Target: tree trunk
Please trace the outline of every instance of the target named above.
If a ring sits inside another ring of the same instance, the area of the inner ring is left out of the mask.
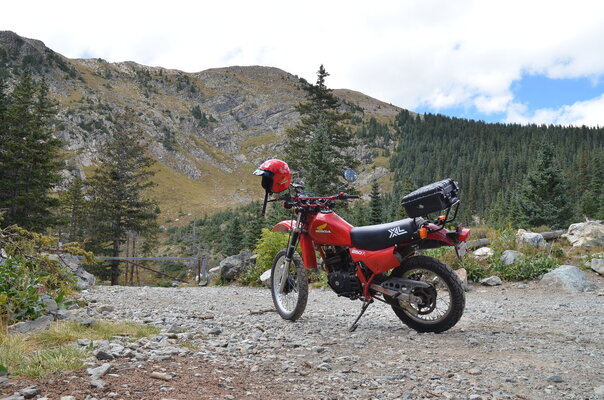
[[[119,285],[119,279],[120,273],[119,264],[119,260],[112,260],[111,267],[111,285]],[[115,238],[113,244],[113,257],[119,257],[120,253],[120,242],[119,238]]]

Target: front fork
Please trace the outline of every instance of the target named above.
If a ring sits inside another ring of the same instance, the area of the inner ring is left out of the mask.
[[[286,287],[286,284],[289,277],[289,271],[294,255],[295,249],[298,243],[300,237],[301,229],[301,221],[302,213],[299,213],[297,218],[296,223],[292,230],[286,253],[284,269],[279,283],[278,293],[283,294]]]

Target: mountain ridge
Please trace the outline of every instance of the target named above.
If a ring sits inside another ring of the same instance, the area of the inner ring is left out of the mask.
[[[114,129],[113,118],[129,109],[134,111],[136,126],[145,134],[149,152],[157,162],[157,180],[159,185],[152,194],[159,200],[164,221],[169,223],[189,214],[198,216],[205,211],[212,211],[257,198],[260,192],[257,182],[246,175],[256,165],[268,157],[280,156],[286,129],[300,121],[294,106],[305,99],[301,87],[306,81],[279,68],[259,66],[237,66],[214,68],[192,73],[128,61],[110,63],[98,58],[69,59],[49,48],[40,40],[25,38],[11,31],[0,31],[0,48],[4,53],[11,76],[24,68],[30,69],[37,78],[44,77],[59,106],[58,113],[57,136],[63,140],[71,157],[67,164],[84,176],[94,169],[98,150]],[[333,93],[342,100],[342,108],[351,111],[364,120],[373,117],[383,123],[391,121],[402,109],[349,89],[336,89]],[[359,143],[359,154],[367,154]]]

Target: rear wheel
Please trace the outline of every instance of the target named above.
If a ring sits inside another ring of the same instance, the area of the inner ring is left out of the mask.
[[[416,256],[407,260],[403,265],[393,270],[391,276],[421,281],[429,284],[430,288],[418,288],[413,291],[414,300],[411,305],[402,305],[395,299],[388,299],[395,313],[401,321],[411,328],[419,332],[443,332],[454,326],[462,316],[465,306],[465,296],[461,281],[450,267],[436,259],[424,256]]]
[[[277,312],[284,319],[294,321],[298,319],[303,313],[307,304],[308,294],[308,278],[301,259],[297,252],[287,267],[286,250],[284,249],[277,254],[274,260],[271,273],[271,291],[274,304]],[[287,276],[281,292],[280,288],[284,273],[288,275]]]

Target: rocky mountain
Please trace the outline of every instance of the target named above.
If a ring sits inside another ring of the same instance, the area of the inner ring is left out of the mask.
[[[268,157],[280,156],[285,130],[298,122],[299,116],[293,107],[303,99],[302,85],[307,84],[303,79],[276,68],[258,66],[218,68],[195,73],[141,65],[133,62],[110,63],[100,59],[69,59],[46,47],[42,41],[24,38],[10,31],[0,31],[0,55],[6,58],[10,75],[28,67],[37,78],[44,77],[59,105],[57,134],[66,144],[71,168],[85,175],[94,168],[97,151],[112,133],[116,115],[131,112],[136,124],[147,140],[149,152],[157,161],[155,179],[159,184],[154,193],[162,209],[162,219],[173,221],[260,197],[259,184],[250,173],[256,165]],[[382,122],[391,121],[400,109],[352,90],[342,89],[334,91],[342,100],[343,106],[364,119],[374,117]]]

